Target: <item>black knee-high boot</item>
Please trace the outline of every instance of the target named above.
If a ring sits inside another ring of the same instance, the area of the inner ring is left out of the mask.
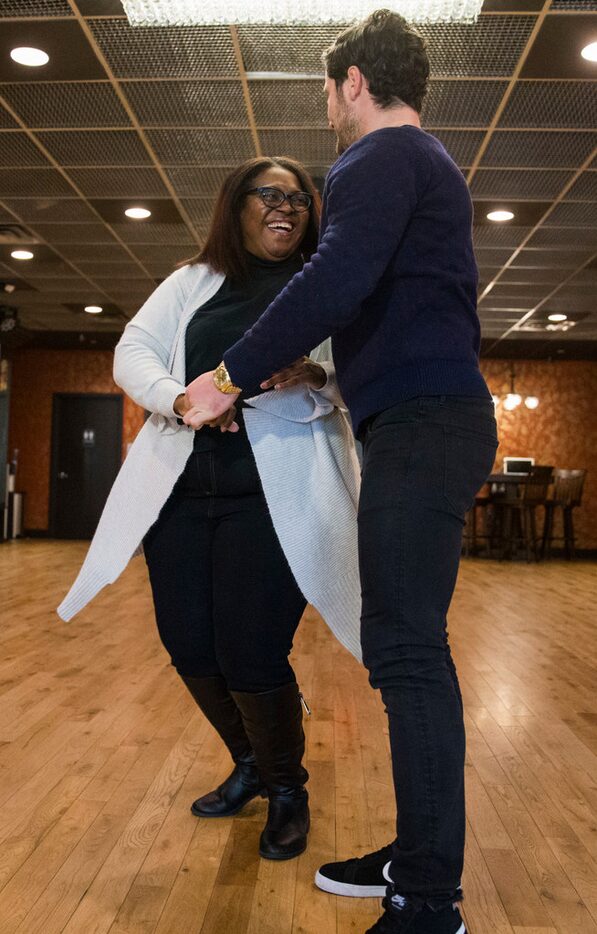
[[[202,817],[226,817],[237,813],[252,799],[258,795],[266,798],[266,792],[257,770],[255,757],[238,708],[226,685],[224,678],[217,676],[200,678],[181,676],[184,683],[205,716],[216,730],[229,750],[235,764],[232,772],[226,780],[214,790],[194,801],[191,807],[193,814]]]
[[[280,860],[294,858],[306,849],[309,826],[308,794],[304,787],[309,775],[301,764],[305,745],[300,698],[297,684],[293,682],[280,688],[257,694],[233,691],[232,695],[241,713],[246,732],[256,757],[259,773],[267,789],[269,800],[268,819],[260,840],[260,855],[265,858]]]

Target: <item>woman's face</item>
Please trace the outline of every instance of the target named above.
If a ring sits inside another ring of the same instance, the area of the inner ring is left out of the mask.
[[[310,211],[296,212],[287,200],[275,208],[266,206],[257,193],[247,194],[240,217],[245,249],[260,258],[271,261],[282,261],[298,250],[305,235],[309,220]],[[265,186],[279,189],[286,195],[302,190],[299,180],[293,173],[280,167],[269,167],[255,177],[250,184],[251,189]]]

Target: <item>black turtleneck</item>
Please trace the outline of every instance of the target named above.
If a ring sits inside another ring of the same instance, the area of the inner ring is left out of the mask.
[[[217,293],[196,311],[187,328],[186,335],[186,380],[187,384],[205,371],[213,370],[221,362],[225,350],[241,338],[248,329],[252,327],[263,312],[289,281],[302,268],[303,260],[299,253],[283,261],[267,261],[248,253],[250,274],[248,279],[241,284],[226,277]],[[241,430],[236,434],[223,433],[218,429],[203,428],[195,434],[194,450],[212,450],[224,443],[231,456],[239,456],[250,450],[242,416],[242,398],[259,394],[262,390],[257,386],[246,388],[237,403],[237,421]]]

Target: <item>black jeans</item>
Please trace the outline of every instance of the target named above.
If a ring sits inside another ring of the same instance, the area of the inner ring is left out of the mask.
[[[363,598],[362,639],[364,658],[373,687],[380,688],[389,718],[392,764],[398,813],[397,833],[390,873],[401,894],[440,900],[453,894],[460,883],[463,861],[465,823],[464,800],[464,766],[465,740],[461,696],[447,638],[447,614],[458,572],[464,515],[491,470],[497,446],[496,427],[492,402],[479,399],[454,397],[423,397],[393,406],[369,420],[360,434],[364,447],[362,489],[359,510],[359,548]]]
[[[143,542],[150,576],[159,633],[177,671],[183,676],[204,677],[223,675],[230,690],[255,693],[273,689],[296,680],[287,658],[306,603],[295,581],[276,535],[254,465],[224,457],[221,451],[202,451],[191,454],[185,469],[158,518]]]

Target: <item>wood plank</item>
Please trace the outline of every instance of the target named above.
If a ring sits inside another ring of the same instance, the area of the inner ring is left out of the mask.
[[[307,853],[287,864],[260,860],[257,847],[267,803],[257,799],[232,820],[198,820],[189,813],[190,801],[222,780],[231,766],[228,754],[176,676],[156,636],[144,562],[134,561],[121,579],[67,627],[52,613],[85,550],[79,542],[22,541],[0,549],[0,572],[5,580],[0,667],[0,920],[1,934],[308,934],[360,934],[382,911],[378,899],[341,899],[316,890],[312,878],[320,863],[366,853],[392,840],[395,820],[386,718],[379,694],[369,688],[366,672],[334,641],[314,610],[308,607],[291,656],[300,685],[314,713],[305,719],[312,825]],[[470,560],[464,562],[450,618],[451,642],[461,678],[467,727],[467,779],[468,821],[463,910],[472,934],[597,934],[597,694],[597,631],[593,621],[597,584],[596,566],[582,562],[529,565]]]

